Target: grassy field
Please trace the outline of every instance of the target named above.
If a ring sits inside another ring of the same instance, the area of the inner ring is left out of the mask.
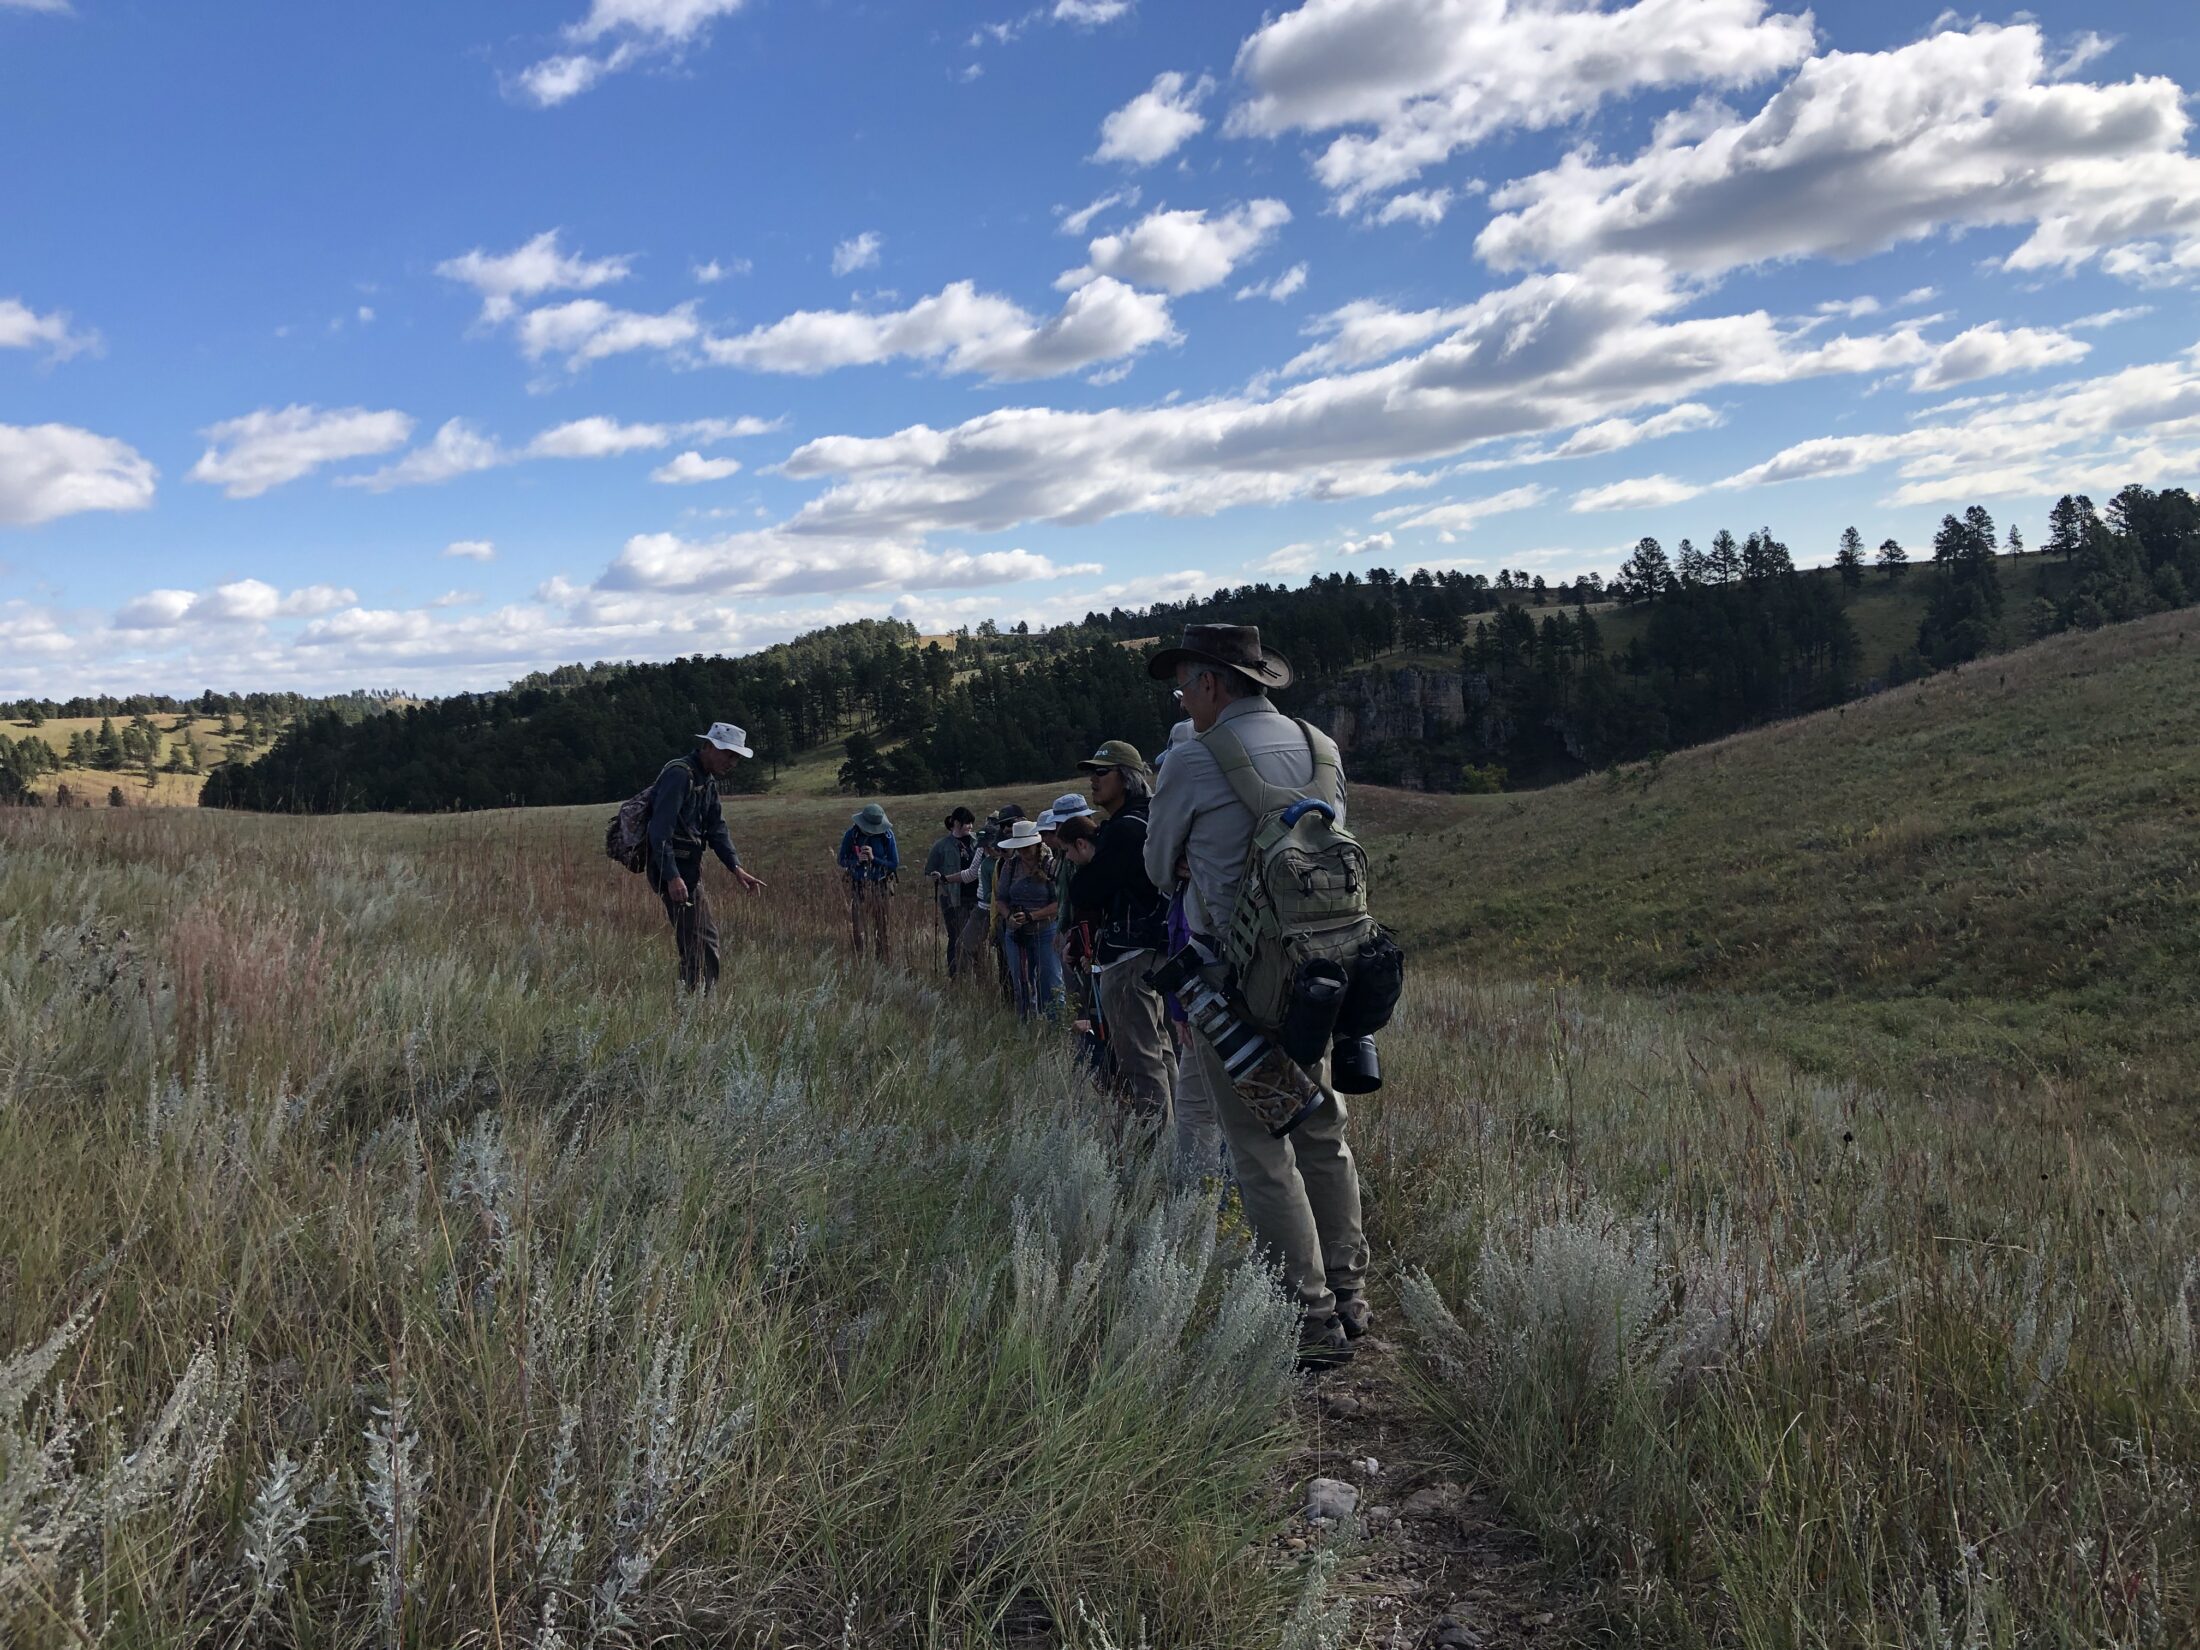
[[[159,772],[149,788],[142,772],[69,768],[57,774],[42,775],[32,789],[49,802],[60,785],[67,785],[79,806],[106,806],[112,789],[119,787],[125,795],[125,806],[196,806],[205,775]],[[151,718],[163,741],[163,757],[188,736],[198,742],[204,771],[238,756],[242,749],[239,738],[221,733],[222,719],[164,713]],[[25,736],[37,736],[58,752],[66,753],[71,737],[78,732],[97,733],[103,719],[95,718],[52,718],[37,727],[22,721],[0,723],[0,730],[18,742]]]
[[[939,978],[927,901],[898,900],[893,969],[848,969],[828,859],[848,801],[766,796],[728,809],[764,897],[723,897],[728,987],[708,1004],[676,1004],[662,919],[639,883],[600,858],[602,809],[410,820],[0,813],[0,1639],[12,1645],[730,1643],[781,1645],[1393,1645],[1382,1620],[1265,1538],[1290,1520],[1288,1324],[1209,1198],[1174,1193],[1129,1154],[1054,1046]],[[1384,1294],[1454,1458],[1536,1533],[1599,1641],[1727,1648],[2188,1646],[2200,1636],[2200,1163],[2170,1113],[2193,867],[2191,655],[2173,620],[2078,639],[1631,774],[1519,798],[1356,793],[1388,916],[1416,942],[1413,988],[1385,1047],[1389,1086],[1354,1107]],[[1923,1004],[2006,1002],[2008,1014],[2130,1050],[2131,1076],[2092,1056],[2037,1070],[1943,1031]],[[2025,939],[2087,918],[2104,950],[2091,977],[2036,966]],[[913,848],[947,798],[894,801]],[[1880,931],[1913,939],[1861,969]]]

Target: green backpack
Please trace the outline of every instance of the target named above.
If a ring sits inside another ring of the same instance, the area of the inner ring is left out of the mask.
[[[1273,1034],[1284,1022],[1298,970],[1308,959],[1328,959],[1350,975],[1362,950],[1379,932],[1368,906],[1369,864],[1364,848],[1340,822],[1344,781],[1336,744],[1324,732],[1298,720],[1313,759],[1312,775],[1303,790],[1274,785],[1261,778],[1235,732],[1220,722],[1200,736],[1237,797],[1254,816],[1255,826],[1235,906],[1222,940],[1242,1010],[1259,1029]]]

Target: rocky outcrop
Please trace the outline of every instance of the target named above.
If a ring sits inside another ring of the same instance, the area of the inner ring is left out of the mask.
[[[1467,719],[1465,674],[1461,671],[1404,667],[1362,671],[1323,691],[1310,708],[1309,718],[1330,732],[1344,754],[1392,743],[1419,743],[1449,739],[1463,728]]]

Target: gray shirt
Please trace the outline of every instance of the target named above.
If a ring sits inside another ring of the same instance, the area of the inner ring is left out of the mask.
[[[1146,871],[1159,889],[1175,887],[1177,860],[1186,858],[1190,872],[1185,913],[1193,933],[1218,936],[1233,911],[1255,823],[1252,814],[1236,797],[1211,752],[1197,737],[1176,747],[1158,777],[1149,816],[1145,854]],[[1217,722],[1228,722],[1262,779],[1279,786],[1299,789],[1311,782],[1312,755],[1298,724],[1262,696],[1234,700],[1221,710]],[[1343,801],[1340,779],[1340,820]]]

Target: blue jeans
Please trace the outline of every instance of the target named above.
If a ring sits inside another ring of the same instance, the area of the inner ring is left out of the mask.
[[[1056,924],[1051,922],[1004,929],[1003,940],[1016,990],[1018,1018],[1028,1020],[1040,1013],[1055,1014],[1062,992],[1062,962],[1055,948]]]

